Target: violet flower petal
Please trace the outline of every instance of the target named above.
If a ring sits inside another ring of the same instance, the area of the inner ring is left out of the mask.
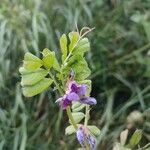
[[[96,146],[96,142],[94,137],[93,136],[89,134],[87,138],[86,139],[88,143],[90,146],[91,150],[95,150]]]
[[[60,98],[57,100],[55,101],[58,102],[62,109],[66,109],[70,104],[71,106],[71,102],[68,98],[67,100],[67,95],[64,95],[64,96]]]
[[[79,86],[77,92],[77,93],[81,99],[84,95],[85,96],[87,88],[87,86],[83,84]]]
[[[78,86],[76,82],[74,81],[70,81],[68,85],[68,90],[71,92],[75,92],[76,93],[78,89]]]
[[[85,97],[81,99],[80,102],[85,104],[92,105],[96,105],[97,103],[96,99],[92,97]]]
[[[79,127],[76,133],[77,138],[79,142],[82,146],[84,146],[84,142],[85,138],[84,131],[82,127]]]
[[[60,105],[62,109],[66,109],[70,104],[71,106],[71,101],[67,99],[64,99],[60,101],[59,104]]]
[[[78,95],[74,92],[67,94],[66,98],[70,101],[78,101],[80,99]]]

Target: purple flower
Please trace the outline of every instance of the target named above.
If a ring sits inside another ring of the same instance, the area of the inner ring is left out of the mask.
[[[70,104],[71,106],[72,101],[77,101],[81,103],[91,105],[95,105],[97,102],[95,98],[86,96],[87,86],[85,84],[81,84],[81,85],[76,83],[75,81],[71,81],[68,83],[68,87],[66,92],[64,96],[58,99],[56,102],[59,102],[60,106],[64,109],[66,109]]]
[[[72,93],[72,92],[76,93],[79,97],[80,98],[79,101],[80,102],[85,104],[94,105],[97,103],[96,99],[92,97],[88,97],[86,96],[87,86],[84,84],[78,85],[75,81],[71,81],[68,86],[68,90],[67,93]]]
[[[79,97],[76,93],[72,92],[73,93],[66,94],[62,97],[57,100],[56,102],[59,102],[59,106],[60,105],[62,109],[66,109],[70,104],[71,106],[72,101],[78,101],[79,99]]]
[[[82,147],[85,147],[85,142],[90,146],[91,150],[95,150],[96,145],[96,141],[94,137],[90,134],[87,128],[86,128],[82,125],[80,126],[79,127],[76,133],[77,138]]]

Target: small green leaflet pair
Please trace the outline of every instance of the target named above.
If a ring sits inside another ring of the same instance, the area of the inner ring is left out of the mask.
[[[60,39],[61,61],[58,62],[58,61],[55,55],[55,52],[48,49],[44,49],[42,52],[42,57],[41,59],[37,57],[29,52],[25,54],[22,67],[20,67],[19,71],[21,74],[21,82],[23,93],[23,95],[27,97],[31,97],[36,95],[47,89],[53,82],[54,84],[54,79],[59,82],[60,87],[65,90],[65,85],[67,81],[70,70],[73,69],[75,73],[75,80],[80,83],[82,82],[83,83],[87,84],[90,93],[91,85],[91,81],[86,79],[90,74],[91,72],[84,57],[85,52],[90,50],[90,44],[87,38],[83,37],[77,32],[71,32],[68,34],[68,38],[65,34],[62,35]]]

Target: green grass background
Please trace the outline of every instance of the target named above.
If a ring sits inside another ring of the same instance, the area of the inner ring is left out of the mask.
[[[136,122],[130,130],[130,134],[137,128],[143,130],[143,136],[140,145],[141,147],[147,144],[150,140],[150,79],[150,60],[149,56],[150,50],[150,0],[1,0],[0,3],[0,150],[64,150],[77,149],[79,146],[74,136],[64,136],[65,128],[68,124],[66,113],[61,111],[55,101],[58,96],[50,89],[38,96],[28,99],[22,96],[20,84],[20,76],[18,70],[22,63],[23,57],[25,52],[29,51],[38,56],[41,50],[46,47],[55,51],[58,56],[60,51],[58,38],[64,33],[66,34],[75,29],[75,21],[80,29],[85,26],[96,28],[88,36],[91,43],[91,50],[86,56],[87,60],[92,71],[91,79],[93,82],[93,89],[91,95],[97,98],[98,104],[94,106],[91,112],[91,119],[90,124],[96,124],[101,130],[101,134],[98,138],[98,149],[103,150],[111,150],[115,141],[117,141],[120,133],[123,129],[128,128],[127,117],[132,112],[136,110],[142,113],[143,120],[142,123],[137,123],[139,118],[135,115],[131,120]]]

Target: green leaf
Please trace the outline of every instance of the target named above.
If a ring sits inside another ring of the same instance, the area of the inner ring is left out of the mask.
[[[24,57],[24,60],[27,61],[39,62],[40,64],[42,62],[41,59],[40,59],[31,53],[29,52],[27,52]]]
[[[34,85],[35,84],[44,78],[48,73],[48,71],[43,69],[41,69],[37,70],[37,71],[22,75],[21,85],[23,86],[26,85]]]
[[[79,102],[73,102],[72,105],[72,107],[70,108],[75,109],[81,106],[82,104]]]
[[[19,71],[22,75],[24,75],[36,72],[38,71],[42,71],[44,69],[40,68],[39,68],[35,70],[27,70],[26,68],[22,67],[21,68],[20,66]]]
[[[64,62],[65,58],[66,60],[67,54],[67,38],[65,34],[63,34],[60,39],[60,46],[62,53],[62,62]]]
[[[26,68],[22,67],[20,67],[19,70],[19,72],[23,75],[32,73],[37,71],[38,69],[39,71],[43,69],[39,68],[36,70],[27,70]]]
[[[30,86],[23,86],[22,90],[23,88],[23,95],[27,97],[31,97],[36,95],[40,93],[46,89],[52,84],[53,80],[49,78],[45,78],[43,79],[34,85]]]
[[[63,69],[64,78],[67,78],[70,71],[72,68],[75,72],[75,79],[76,81],[80,81],[84,80],[89,76],[91,72],[89,68],[88,67],[87,63],[84,58],[83,56],[79,55],[75,55],[73,56],[72,56],[67,64]]]
[[[61,68],[58,62],[54,52],[53,51],[54,59],[53,67],[56,71],[60,72]]]
[[[78,112],[83,109],[86,105],[85,104],[81,104],[80,106],[74,109],[73,108],[73,112]]]
[[[73,112],[72,115],[74,119],[75,123],[79,123],[85,116],[85,114],[81,112]]]
[[[132,136],[129,142],[129,144],[131,147],[131,148],[137,145],[140,141],[142,137],[142,131],[140,130],[136,130]]]
[[[100,135],[100,131],[97,127],[92,125],[93,126],[87,126],[90,131],[93,135],[98,136]]]
[[[43,55],[43,59],[42,59],[44,67],[47,69],[49,69],[53,66],[54,60],[54,56],[53,52],[52,52],[48,49],[44,49],[42,53]]]
[[[24,61],[23,65],[24,67],[25,68],[29,70],[35,70],[41,67],[42,65],[42,64],[38,62],[28,61]]]
[[[28,52],[27,52],[24,57],[24,63],[23,64],[24,68],[28,69],[29,70],[35,70],[41,67],[42,65],[42,60],[39,59],[39,58]]]
[[[69,35],[70,42],[69,46],[69,50],[71,53],[76,46],[79,39],[79,33],[77,32],[70,32]]]
[[[88,38],[84,38],[80,40],[75,48],[73,52],[75,54],[79,54],[83,55],[85,52],[90,50],[90,44]]]
[[[75,127],[74,129],[73,125],[68,126],[65,130],[65,133],[66,135],[70,135],[76,132]]]
[[[72,105],[72,110],[73,112],[77,112],[83,109],[86,105],[84,104],[82,104],[78,102],[74,102]]]

